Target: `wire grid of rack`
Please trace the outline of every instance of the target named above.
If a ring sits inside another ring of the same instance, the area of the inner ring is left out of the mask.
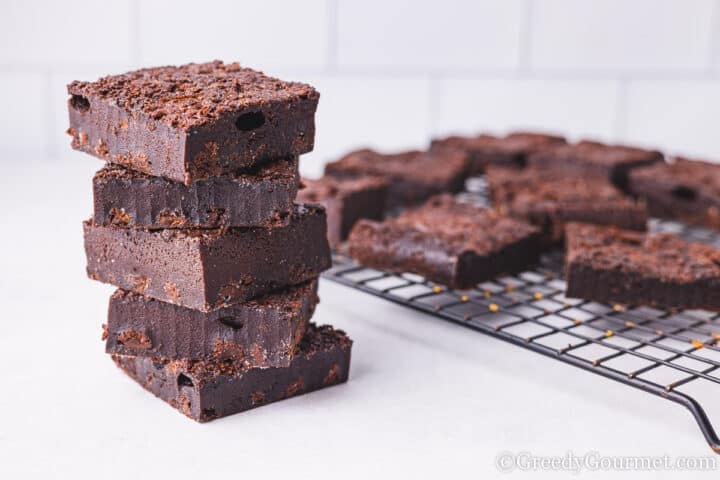
[[[710,447],[720,455],[720,440],[702,406],[694,397],[677,389],[692,382],[720,382],[720,314],[701,310],[666,311],[653,308],[610,305],[565,297],[565,284],[562,273],[563,253],[558,251],[543,255],[539,264],[534,269],[479,284],[475,289],[464,291],[450,290],[426,281],[423,277],[410,273],[397,274],[363,267],[341,254],[334,255],[334,267],[324,274],[325,278],[464,326],[683,405],[690,410]],[[720,245],[720,235],[701,228],[692,228],[679,223],[653,219],[650,223],[650,230],[675,233],[687,239]],[[468,183],[469,191],[459,195],[466,201],[486,204],[485,185],[481,178]]]

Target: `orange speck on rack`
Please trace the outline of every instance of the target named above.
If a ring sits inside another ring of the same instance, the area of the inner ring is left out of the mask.
[[[692,339],[691,344],[697,349],[703,348],[704,345],[705,344],[697,340],[693,340]]]
[[[618,304],[616,304],[613,306],[613,310],[617,312],[621,312],[625,310],[625,309],[622,305]]]
[[[438,293],[442,292],[442,288],[440,286],[436,285],[432,287],[433,292]]]
[[[537,300],[539,300],[543,298],[543,294],[540,292],[535,292],[533,295],[533,297]]]
[[[495,312],[499,311],[499,307],[497,304],[493,303],[492,302],[489,306],[489,310],[493,312]]]
[[[614,334],[615,333],[611,330],[607,330],[605,333],[605,336],[608,337],[612,337]]]
[[[460,300],[463,302],[467,302],[469,301],[469,297],[466,295],[461,295]]]

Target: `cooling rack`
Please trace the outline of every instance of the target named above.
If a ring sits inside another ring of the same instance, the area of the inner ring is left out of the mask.
[[[646,307],[611,305],[565,297],[565,284],[562,273],[562,251],[544,254],[535,268],[516,275],[499,277],[466,291],[450,290],[427,281],[423,277],[409,273],[397,274],[363,267],[341,254],[334,254],[334,266],[322,276],[330,280],[463,326],[683,405],[691,412],[710,447],[720,455],[720,441],[702,405],[690,394],[678,389],[693,383],[720,384],[720,349],[716,344],[720,339],[720,314],[701,310],[667,311]],[[720,245],[720,235],[705,229],[689,227],[680,223],[653,219],[650,223],[650,230],[675,233],[687,239]],[[468,181],[468,191],[458,196],[465,201],[486,204],[485,183],[481,177]]]

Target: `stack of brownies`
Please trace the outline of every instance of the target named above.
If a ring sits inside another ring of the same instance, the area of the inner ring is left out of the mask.
[[[104,331],[106,349],[117,365],[138,383],[194,420],[206,421],[347,380],[352,342],[342,331],[309,323],[317,303],[317,278],[331,263],[324,208],[313,204],[294,204],[299,182],[298,155],[313,150],[314,116],[320,94],[308,85],[281,81],[235,64],[212,63],[153,68],[68,85],[72,146],[109,162],[94,177],[94,214],[83,226],[89,277],[119,287],[110,300],[108,321]]]

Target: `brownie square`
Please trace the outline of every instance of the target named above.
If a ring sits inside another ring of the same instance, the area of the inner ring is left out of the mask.
[[[397,272],[410,272],[422,275],[429,280],[455,288],[470,288],[482,281],[491,279],[502,273],[516,273],[537,262],[540,251],[540,233],[538,229],[522,221],[503,216],[491,210],[459,202],[449,195],[442,195],[433,198],[423,205],[403,212],[400,216],[380,222],[360,220],[352,230],[348,240],[348,254],[364,266]]]
[[[112,355],[114,362],[129,376],[147,390],[190,418],[199,422],[205,422],[344,382],[348,379],[352,342],[342,331],[326,326],[318,327],[311,323],[308,330],[299,345],[299,351],[288,367],[254,368],[242,368],[230,363],[214,361],[195,361],[187,359],[173,360],[161,357],[147,357],[124,355]]]
[[[546,242],[551,245],[561,243],[564,237],[564,227],[567,222],[582,222],[605,225],[613,225],[627,229],[645,231],[647,222],[647,212],[644,204],[625,196],[606,179],[595,176],[584,176],[569,174],[561,170],[536,168],[530,167],[521,171],[514,169],[499,167],[490,167],[487,171],[487,178],[494,207],[500,212],[526,221],[539,227],[543,232]]]
[[[360,218],[365,218],[375,220],[382,220],[385,211],[388,186],[386,180],[381,177],[360,177],[352,179],[341,179],[325,176],[316,180],[302,179],[303,186],[298,195],[298,201],[306,203],[320,203],[325,207],[327,216],[328,230],[328,238],[331,248],[337,248],[346,239],[351,229]]]
[[[540,168],[555,168],[583,175],[594,175],[607,178],[620,189],[627,190],[629,170],[663,161],[663,155],[660,151],[642,149],[623,145],[609,145],[594,141],[585,140],[575,144],[565,145],[559,145],[544,149],[533,154],[528,159],[528,164]]]
[[[125,165],[135,170],[188,184],[197,179],[237,173],[271,159],[295,156],[312,150],[315,130],[314,116],[319,98],[318,92],[309,85],[282,81],[233,63],[216,62],[149,68],[102,78],[94,82],[75,81],[68,85],[70,133],[73,148],[111,162]]]
[[[646,200],[650,214],[656,217],[676,219],[689,223],[720,229],[720,165],[711,163],[683,158],[676,158],[670,163],[659,163],[648,167],[636,169],[630,172],[629,190],[634,194]]]
[[[363,149],[349,153],[340,159],[325,166],[325,175],[341,178],[353,178],[365,176],[378,176],[387,180],[388,186],[387,208],[392,209],[421,203],[433,195],[446,192],[455,193],[463,189],[468,167],[467,155],[463,152],[449,149],[431,152],[413,151],[391,154],[384,154],[368,149]]]
[[[456,149],[466,152],[470,160],[470,174],[483,174],[489,166],[496,165],[510,167],[525,167],[529,155],[548,146],[566,143],[565,137],[533,132],[515,132],[503,137],[499,137],[487,134],[482,134],[474,137],[462,136],[452,136],[440,139],[434,139],[431,143],[431,150]]]
[[[190,229],[169,229],[153,231],[144,229],[95,226],[88,222],[84,224],[85,247],[87,258],[87,273],[90,278],[163,301],[205,312],[218,308],[237,304],[288,286],[299,284],[315,278],[331,266],[330,250],[326,237],[326,216],[323,208],[318,205],[296,205],[287,226],[271,228],[235,228],[212,230]]]
[[[108,321],[104,331],[107,353],[148,357],[160,356],[172,359],[208,360],[235,363],[239,366],[254,367],[287,367],[294,357],[299,343],[306,330],[317,303],[317,279],[234,306],[221,308],[208,313],[175,305],[125,290],[117,290],[112,296],[109,303]]]
[[[687,242],[674,235],[664,234],[641,233],[609,227],[572,223],[567,226],[567,252],[566,261],[567,289],[566,296],[604,302],[610,302],[666,308],[705,309],[720,310],[720,249],[704,244]]]
[[[114,164],[109,164],[97,172],[93,180],[94,205],[93,224],[98,225],[134,226],[154,229],[165,228],[203,228],[259,226],[268,227],[288,224],[299,182],[298,161],[295,157],[289,160],[280,160],[261,166],[255,172],[236,175],[228,175],[193,181],[188,185],[161,177],[155,177]]]

